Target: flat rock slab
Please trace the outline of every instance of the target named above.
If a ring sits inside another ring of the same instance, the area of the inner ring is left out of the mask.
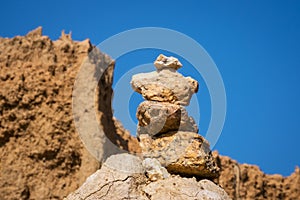
[[[161,69],[163,70],[146,73],[142,73],[133,75],[131,82],[132,88],[137,92],[141,94],[146,100],[163,102],[167,102],[175,104],[184,105],[189,105],[192,95],[198,91],[198,82],[190,77],[185,77],[180,74],[173,69]]]
[[[198,128],[193,118],[188,116],[186,109],[182,106],[164,102],[144,101],[139,106],[137,110],[137,114],[136,115],[139,122],[138,124],[137,135],[146,134],[150,135],[151,137],[157,135],[165,133],[172,131],[179,131],[177,130],[183,131],[198,132]]]
[[[140,136],[140,143],[142,150],[144,158],[155,158],[167,169],[169,173],[174,174],[179,174],[183,176],[189,177],[194,176],[200,178],[214,178],[218,177],[219,173],[219,169],[215,160],[211,153],[208,142],[201,135],[191,132],[187,132],[180,131],[167,134],[165,134],[161,137],[153,138],[145,134]]]

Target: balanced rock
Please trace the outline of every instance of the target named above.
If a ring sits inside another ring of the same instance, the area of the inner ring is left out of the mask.
[[[136,116],[139,122],[138,124],[137,135],[146,134],[153,136],[164,133],[172,131],[185,131],[198,132],[198,128],[195,122],[192,117],[189,117],[187,112],[185,108],[181,106],[165,102],[145,101],[139,105]]]
[[[171,68],[176,70],[182,67],[182,65],[177,58],[173,57],[172,56],[168,57],[162,54],[160,54],[157,58],[154,63],[155,67],[159,70],[167,68]]]
[[[174,174],[179,174],[185,176],[193,176],[201,178],[213,178],[218,177],[219,173],[219,169],[212,155],[209,147],[209,143],[203,137],[196,133],[192,132],[187,132],[179,131],[177,132],[170,132],[161,136],[162,137],[153,138],[146,134],[140,135],[139,139],[143,154],[144,158],[156,158],[160,162],[162,166],[166,167],[169,173]]]
[[[138,121],[137,135],[140,143],[144,159],[151,158],[157,159],[171,174],[179,174],[185,176],[195,176],[201,178],[214,178],[219,176],[219,169],[214,159],[211,154],[208,141],[198,134],[198,128],[192,117],[189,117],[187,112],[184,106],[189,104],[192,95],[198,91],[198,82],[190,77],[185,77],[175,71],[183,66],[175,57],[167,57],[161,54],[154,63],[157,69],[156,71],[148,73],[142,73],[133,76],[131,83],[134,90],[142,94],[147,101],[142,102],[139,106],[136,114]]]
[[[174,62],[166,62],[166,65],[157,64],[164,61],[154,61],[160,70],[148,73],[143,73],[137,74],[132,77],[131,84],[133,89],[137,92],[141,94],[146,100],[163,102],[167,102],[175,104],[184,105],[189,105],[190,100],[193,94],[198,91],[198,82],[190,77],[183,77],[180,73],[176,72],[176,68]]]

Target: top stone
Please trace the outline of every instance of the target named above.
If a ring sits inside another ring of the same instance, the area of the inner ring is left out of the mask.
[[[147,73],[143,73],[137,74],[132,76],[131,84],[133,89],[137,92],[141,94],[145,99],[150,101],[167,102],[174,104],[181,105],[185,106],[189,104],[192,95],[198,91],[198,82],[190,77],[185,77],[181,74],[176,71],[182,65],[177,58],[171,57],[167,57],[161,54],[154,63],[157,69],[157,71]]]
[[[170,56],[171,57],[168,57],[162,54],[160,54],[155,61],[154,64],[157,69],[157,70],[166,69],[164,68],[169,68],[177,70],[182,67],[182,65],[178,59],[174,57]]]

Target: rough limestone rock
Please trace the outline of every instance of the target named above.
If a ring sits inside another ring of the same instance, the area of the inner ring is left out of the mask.
[[[123,153],[122,154],[118,154],[110,156],[105,162],[103,165],[112,169],[126,173],[132,174],[139,173],[144,173],[145,171],[144,167],[142,164],[142,160],[138,157],[131,154]]]
[[[209,148],[209,144],[203,137],[196,133],[190,132],[172,132],[165,134],[161,137],[153,138],[145,134],[140,136],[140,142],[144,158],[155,158],[167,169],[169,173],[178,174],[185,176],[195,176],[199,178],[214,178],[218,176],[219,169],[213,157]]]
[[[155,61],[154,64],[158,71],[159,70],[163,70],[161,69],[169,68],[177,70],[182,67],[182,65],[178,59],[174,57],[170,56],[171,57],[168,57],[162,54],[160,54]]]
[[[103,165],[100,170],[99,170],[88,178],[84,184],[77,190],[68,196],[66,199],[71,200],[79,200],[83,199],[87,200],[124,199],[146,199],[145,197],[141,198],[137,198],[140,196],[140,191],[136,189],[140,183],[146,182],[146,178],[144,175],[144,171],[142,167],[142,162],[139,158],[132,155],[126,154],[120,154],[109,157]]]
[[[160,163],[157,159],[153,158],[148,158],[144,159],[142,164],[146,172],[147,177],[151,180],[149,181],[155,181],[161,179],[165,179],[169,177],[170,175],[167,170],[163,167],[162,167]]]
[[[146,134],[153,136],[164,133],[172,131],[179,131],[177,130],[183,131],[198,132],[198,128],[195,122],[192,117],[189,117],[185,108],[179,105],[163,102],[147,101],[143,101],[139,106],[137,110],[137,114],[136,115],[139,122],[138,124],[137,135]]]
[[[172,68],[163,68],[160,70],[148,73],[143,73],[137,74],[132,77],[131,84],[133,89],[137,92],[141,94],[145,99],[153,101],[166,102],[182,105],[189,105],[190,100],[192,95],[198,91],[198,82],[190,77],[185,77]]]
[[[195,178],[182,178],[178,176],[173,176],[173,177],[148,184],[144,189],[145,193],[152,199],[158,200],[162,199],[183,200],[196,200],[194,199],[201,200],[230,200],[230,198],[223,189],[219,187],[211,181],[205,179],[197,182]]]
[[[122,155],[117,155],[110,159],[109,164],[105,162],[102,168],[89,177],[81,187],[64,199],[67,200],[79,200],[83,199],[88,200],[135,199],[144,200],[171,199],[186,200],[205,199],[226,200],[230,199],[224,190],[208,180],[202,180],[198,182],[195,178],[182,178],[178,176],[170,176],[164,179],[157,180],[153,182],[146,177],[144,173],[140,173],[139,167],[136,171],[132,169],[135,165],[140,166],[141,164],[141,160],[132,156],[133,155],[120,154]],[[119,165],[120,162],[125,163],[124,167]],[[120,166],[122,168],[117,168],[116,166]],[[128,159],[130,160],[128,165]]]
[[[236,161],[226,156],[221,156],[216,152],[214,152],[214,155],[219,164],[220,168],[220,175],[215,181],[224,188],[227,193],[232,199],[237,200],[243,199],[248,200],[256,199],[259,200],[271,199],[298,200],[300,196],[300,169],[297,167],[293,173],[290,176],[286,177],[277,174],[271,175],[265,174],[260,170],[258,166],[246,164],[240,164]]]

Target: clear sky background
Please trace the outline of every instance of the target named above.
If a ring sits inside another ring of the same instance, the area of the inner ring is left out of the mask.
[[[216,64],[223,78],[227,96],[227,115],[225,125],[221,136],[215,148],[223,155],[227,155],[241,163],[257,164],[265,172],[269,174],[277,173],[288,175],[293,171],[296,165],[300,166],[300,130],[300,14],[300,1],[279,1],[201,1],[197,0],[183,1],[151,1],[122,0],[114,1],[2,1],[0,8],[0,37],[11,37],[24,34],[38,26],[43,26],[43,33],[53,39],[58,39],[62,30],[71,31],[73,39],[78,40],[90,39],[92,43],[96,45],[113,35],[129,29],[149,26],[169,28],[183,33],[194,39],[204,47]],[[133,67],[145,63],[152,62],[160,51],[150,50],[131,52],[117,60],[115,82],[125,73]],[[186,75],[191,75],[200,81],[199,97],[201,114],[200,123],[200,132],[206,132],[210,118],[210,104],[208,91],[201,77],[197,75],[193,76],[192,68],[186,67],[180,71]],[[130,111],[133,119],[137,103],[142,99],[137,95],[133,95]],[[186,61],[181,60],[185,66],[190,66]]]

